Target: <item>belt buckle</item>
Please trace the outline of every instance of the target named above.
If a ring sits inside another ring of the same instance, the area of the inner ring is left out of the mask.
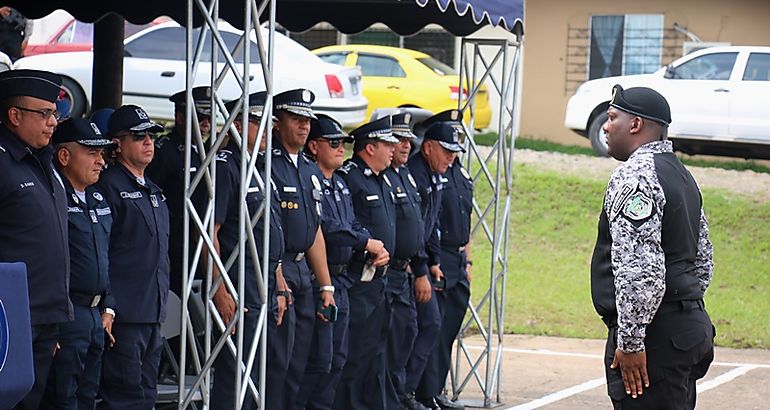
[[[294,259],[294,262],[299,262],[303,260],[305,255],[304,251],[299,253],[297,253]]]
[[[92,308],[97,307],[101,299],[101,295],[95,295],[92,300],[90,304],[91,309]]]

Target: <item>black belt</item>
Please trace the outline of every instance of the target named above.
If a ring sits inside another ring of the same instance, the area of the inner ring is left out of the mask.
[[[363,272],[365,264],[357,261],[352,261],[349,265],[349,271],[354,273],[360,276]],[[384,266],[376,267],[374,277],[375,278],[384,277],[387,272],[388,265]]]
[[[389,267],[396,270],[405,271],[409,265],[410,261],[410,259],[391,259],[388,264]]]
[[[449,251],[461,253],[465,251],[466,247],[465,245],[461,246],[451,245],[446,245],[442,244],[441,247],[446,250]]]
[[[335,265],[329,264],[328,267],[330,275],[335,276],[337,276],[343,273],[347,270],[347,264],[343,264]]]
[[[70,300],[75,304],[92,308],[97,307],[102,299],[102,294],[92,295],[70,292]]]
[[[298,253],[286,253],[284,256],[284,260],[295,261],[293,262],[298,262],[302,261],[305,257],[305,253],[304,252],[300,252]]]
[[[656,314],[666,314],[670,313],[697,310],[705,311],[705,305],[702,299],[695,300],[666,301],[664,301],[660,304]]]

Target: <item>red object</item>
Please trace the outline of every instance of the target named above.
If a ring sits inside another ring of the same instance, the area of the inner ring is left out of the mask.
[[[339,79],[336,75],[330,74],[326,74],[325,78],[328,90],[331,98],[344,98],[344,93],[342,85]]]

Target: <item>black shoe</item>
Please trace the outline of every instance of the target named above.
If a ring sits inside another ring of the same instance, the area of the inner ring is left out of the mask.
[[[457,403],[450,400],[445,394],[441,394],[434,398],[435,401],[441,409],[458,410],[463,410],[466,408],[461,404]]]
[[[408,395],[400,399],[401,409],[404,410],[429,410],[415,399],[413,395]]]
[[[428,398],[426,399],[418,399],[417,401],[421,403],[425,408],[430,409],[439,409],[441,408],[438,403],[433,399],[435,398]]]

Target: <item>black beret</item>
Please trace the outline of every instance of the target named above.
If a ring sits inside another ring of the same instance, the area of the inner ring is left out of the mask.
[[[37,98],[51,102],[56,102],[61,89],[62,79],[60,75],[45,71],[25,69],[10,70],[0,73],[0,99],[17,96],[28,96]]]
[[[392,115],[392,128],[393,134],[397,137],[401,138],[405,138],[416,139],[417,138],[412,131],[410,125],[412,118],[412,114],[407,112],[404,112]]]
[[[307,89],[295,89],[280,93],[274,96],[274,106],[275,110],[284,110],[294,114],[311,118],[316,118],[311,107],[315,97],[314,93]]]
[[[435,123],[429,126],[425,133],[424,140],[435,140],[439,142],[441,146],[450,151],[455,152],[465,152],[465,150],[462,146],[459,138],[460,132],[454,124],[450,122],[445,121]]]
[[[635,87],[624,90],[621,85],[615,85],[612,90],[612,98],[610,102],[610,106],[634,115],[654,121],[664,126],[668,126],[671,122],[671,116],[670,107],[665,97],[653,89],[645,87]]]
[[[258,117],[262,118],[266,99],[266,91],[260,91],[250,94],[248,97],[249,112],[248,113],[249,116]],[[233,100],[226,103],[225,106],[228,112],[232,113],[240,103],[240,100]]]
[[[113,136],[120,131],[141,132],[162,132],[165,127],[152,121],[144,109],[135,105],[124,105],[113,112],[108,121],[108,135]]]
[[[196,111],[203,114],[209,115],[211,111],[211,96],[212,92],[210,86],[200,86],[192,89],[192,97]],[[182,90],[169,97],[169,101],[174,102],[176,109],[184,108],[186,104],[186,90]]]
[[[362,125],[349,133],[355,140],[374,139],[392,143],[397,143],[399,142],[398,138],[394,137],[391,129],[392,120],[390,116],[386,116],[377,120]]]
[[[346,142],[353,142],[353,138],[352,138],[342,130],[341,124],[331,117],[324,114],[316,114],[317,119],[311,119],[311,128],[308,137],[308,141],[321,138],[331,140],[342,139]]]
[[[78,118],[70,118],[58,124],[56,129],[53,134],[52,141],[55,144],[70,142],[76,142],[82,145],[90,147],[106,147],[113,144],[111,140],[104,137],[96,124],[86,119]]]

